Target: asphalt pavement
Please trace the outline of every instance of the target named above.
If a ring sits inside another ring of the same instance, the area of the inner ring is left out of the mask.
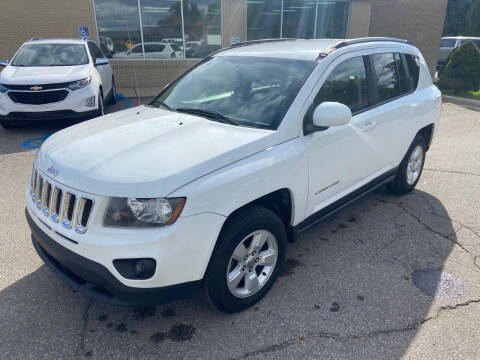
[[[234,315],[224,314],[210,308],[202,295],[155,307],[133,308],[108,305],[90,299],[72,290],[46,267],[34,251],[24,213],[25,204],[24,195],[36,150],[44,139],[63,127],[58,125],[33,126],[8,131],[0,129],[0,359],[355,359],[480,359],[480,172],[480,113],[445,103],[440,126],[436,132],[435,141],[428,153],[424,172],[416,190],[404,197],[393,196],[380,189],[341,211],[302,235],[296,243],[289,244],[286,265],[281,276],[266,297],[255,307]],[[110,112],[136,105],[136,100],[120,101]]]

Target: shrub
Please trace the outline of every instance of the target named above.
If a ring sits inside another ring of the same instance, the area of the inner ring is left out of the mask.
[[[453,52],[440,75],[439,86],[442,90],[449,90],[455,93],[470,91],[476,91],[480,90],[480,51],[472,41],[467,41]]]

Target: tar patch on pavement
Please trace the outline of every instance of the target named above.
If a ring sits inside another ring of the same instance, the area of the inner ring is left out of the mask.
[[[139,320],[143,320],[150,317],[154,316],[156,312],[156,308],[153,306],[151,307],[139,307],[134,309],[134,313],[135,319]]]
[[[336,302],[334,302],[330,308],[329,310],[332,312],[338,312],[340,309],[340,305]]]
[[[187,324],[174,324],[168,332],[158,332],[152,335],[150,338],[154,343],[159,343],[164,341],[168,339],[177,342],[187,341],[192,339],[194,334],[196,330],[194,326]]]
[[[293,270],[298,266],[303,266],[305,265],[301,262],[297,260],[292,258],[287,258],[289,259],[286,259],[283,267],[281,272],[280,272],[279,276],[285,277],[294,274],[294,272]]]
[[[124,323],[120,323],[122,324],[117,325],[115,329],[117,329],[115,330],[121,333],[127,332],[128,330],[128,328],[126,324]]]
[[[455,300],[463,297],[468,294],[468,290],[464,281],[456,278],[450,273],[443,271],[431,269],[424,269],[413,272],[412,276],[412,280],[415,286],[424,293],[430,296],[450,300]]]
[[[105,314],[100,315],[97,319],[97,320],[102,322],[107,320],[108,318],[109,317]]]
[[[171,317],[175,316],[175,313],[173,309],[168,308],[168,309],[165,310],[161,312],[162,317],[167,318],[167,317]]]

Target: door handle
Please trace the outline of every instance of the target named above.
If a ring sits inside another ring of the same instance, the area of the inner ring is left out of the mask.
[[[375,122],[367,122],[363,124],[365,125],[361,128],[362,133],[363,132],[365,132],[370,130],[376,127],[377,123]]]

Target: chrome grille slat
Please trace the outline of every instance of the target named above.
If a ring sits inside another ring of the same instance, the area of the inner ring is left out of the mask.
[[[83,234],[86,232],[90,217],[92,213],[94,202],[91,198],[80,196],[63,188],[52,181],[48,178],[43,176],[33,167],[32,174],[29,186],[30,194],[32,200],[35,206],[39,209],[42,214],[55,223],[61,223],[63,227],[69,230],[74,229],[76,233]]]

